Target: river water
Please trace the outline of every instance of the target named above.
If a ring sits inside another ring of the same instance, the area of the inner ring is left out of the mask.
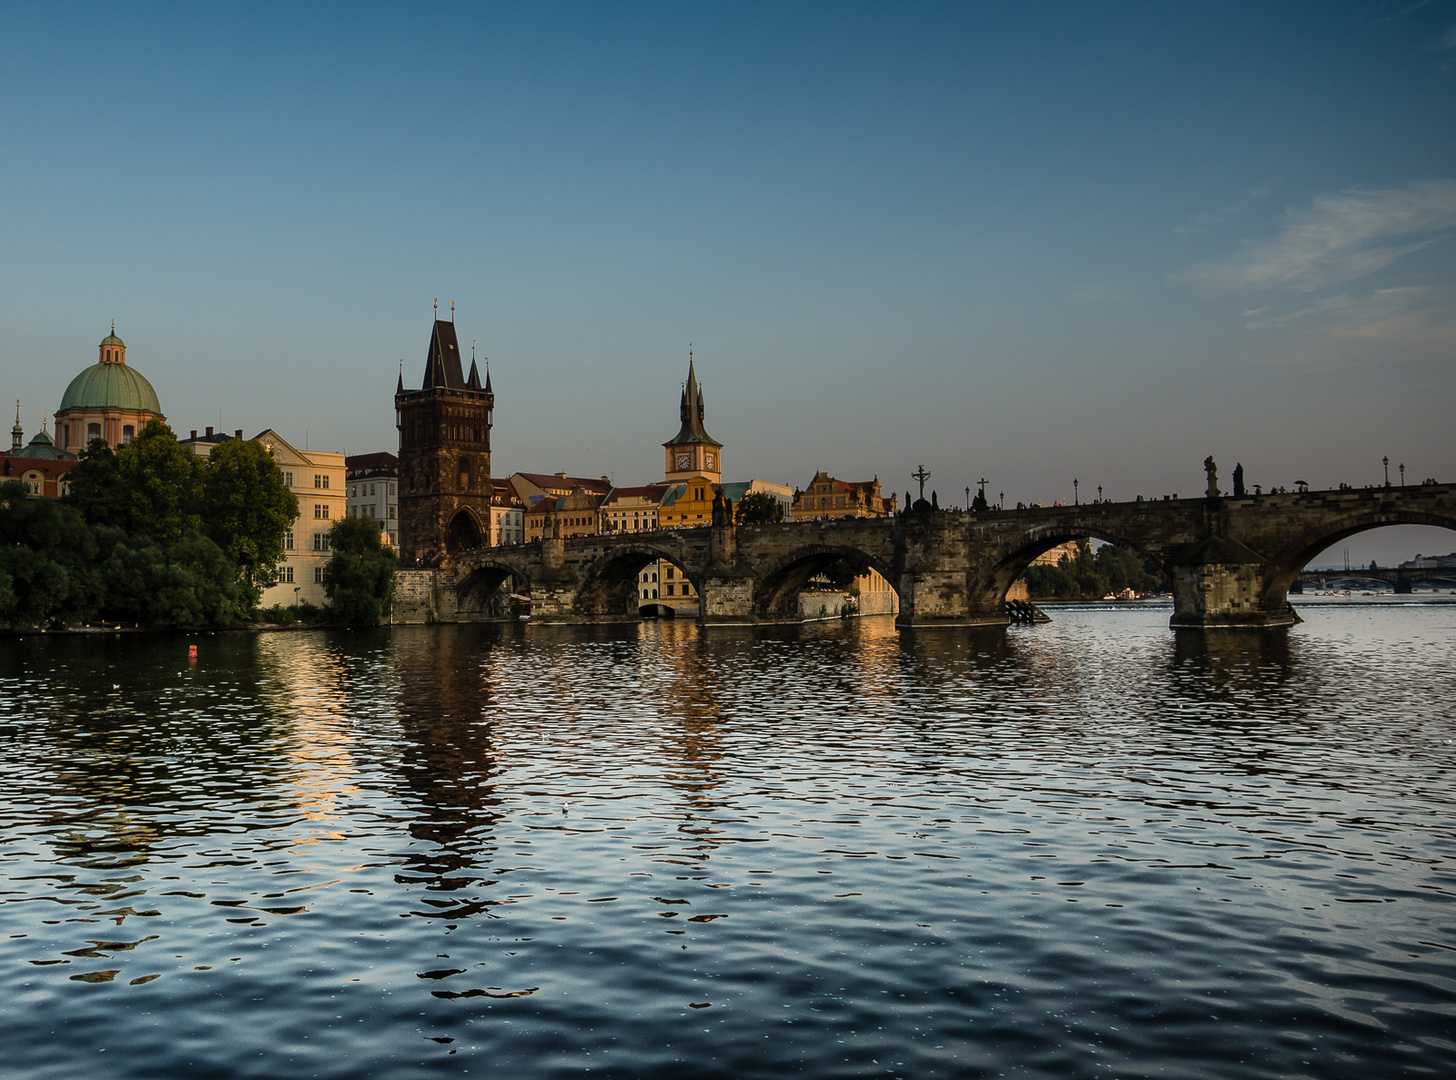
[[[1284,633],[1173,634],[1165,607],[1061,608],[1050,625],[995,631],[898,632],[885,618],[772,630],[712,630],[671,622],[613,629],[467,626],[198,636],[38,637],[0,641],[0,1072],[12,1077],[961,1077],[1448,1077],[1456,1070],[1456,604],[1305,604],[1305,623]]]

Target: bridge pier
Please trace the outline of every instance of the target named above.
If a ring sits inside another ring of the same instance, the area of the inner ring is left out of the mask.
[[[1214,536],[1181,553],[1179,559],[1172,567],[1174,612],[1169,625],[1175,629],[1273,628],[1293,625],[1300,620],[1282,592],[1276,603],[1269,603],[1265,589],[1265,560],[1245,545],[1223,536]]]
[[[750,624],[759,621],[753,612],[754,580],[751,574],[729,564],[720,564],[710,567],[704,578],[700,599],[700,610],[698,625],[703,626]]]

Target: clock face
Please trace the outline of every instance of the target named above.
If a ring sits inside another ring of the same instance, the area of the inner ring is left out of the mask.
[[[679,470],[686,470],[691,468],[691,455],[688,453],[679,453],[676,457],[676,468]]]

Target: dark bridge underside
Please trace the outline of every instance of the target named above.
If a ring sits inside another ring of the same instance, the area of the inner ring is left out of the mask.
[[[1288,625],[1295,620],[1286,595],[1310,559],[1348,535],[1393,524],[1435,525],[1456,530],[1456,488],[1449,484],[1413,487],[1330,491],[1228,498],[1150,501],[979,513],[924,511],[890,517],[698,529],[541,541],[516,547],[457,551],[442,571],[464,598],[500,589],[509,576],[515,591],[530,593],[533,621],[596,622],[636,619],[641,606],[636,576],[658,559],[676,566],[700,596],[703,625],[797,620],[798,595],[810,579],[841,558],[876,569],[899,595],[901,626],[1006,625],[1005,593],[1037,555],[1070,539],[1093,537],[1133,549],[1174,579],[1174,627],[1262,627]]]

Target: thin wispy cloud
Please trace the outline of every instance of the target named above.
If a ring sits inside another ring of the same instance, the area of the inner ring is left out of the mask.
[[[1273,192],[1274,186],[1273,182],[1266,182],[1246,189],[1238,198],[1223,206],[1210,210],[1196,213],[1174,228],[1174,234],[1185,237],[1194,235],[1240,215],[1256,203],[1268,197]]]
[[[1194,264],[1174,274],[1175,279],[1230,291],[1263,288],[1310,292],[1367,276],[1434,242],[1456,226],[1456,180],[1440,179],[1412,183],[1399,188],[1368,191],[1357,189],[1317,196],[1307,207],[1288,210],[1283,228],[1272,238],[1244,241],[1239,254]]]

